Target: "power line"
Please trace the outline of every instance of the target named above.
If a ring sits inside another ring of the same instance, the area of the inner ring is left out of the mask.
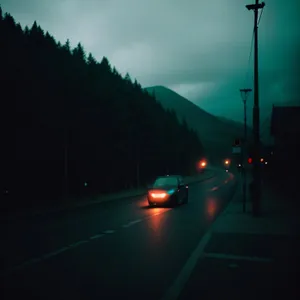
[[[261,19],[264,9],[264,7],[263,7],[260,12],[260,13],[257,25],[259,25]]]
[[[251,41],[250,50],[249,56],[248,59],[247,71],[245,79],[245,86],[247,86],[247,82],[249,78],[250,69],[250,65],[252,54],[253,48],[254,36],[255,28],[253,28]],[[264,6],[260,12],[259,18],[258,19],[258,23],[256,24],[259,24],[263,13],[264,8]],[[253,74],[252,76],[252,80],[254,81]]]
[[[251,66],[250,65],[252,56],[254,39],[255,28],[253,28],[251,42],[249,54],[248,60],[247,71],[245,78],[245,86],[248,86],[249,75],[251,68]],[[259,24],[263,13],[264,7],[263,7],[260,12],[260,13],[257,24]],[[254,80],[253,74],[252,73],[252,83]],[[262,128],[265,128],[263,127],[267,124],[263,124]]]

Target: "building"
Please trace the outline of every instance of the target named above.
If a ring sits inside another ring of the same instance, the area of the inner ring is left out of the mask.
[[[272,110],[271,123],[271,135],[274,140],[274,159],[278,167],[278,163],[287,166],[287,164],[296,164],[300,166],[299,162],[300,150],[300,106],[273,106]]]

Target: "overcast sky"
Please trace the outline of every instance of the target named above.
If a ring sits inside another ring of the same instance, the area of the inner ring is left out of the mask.
[[[218,115],[222,115],[242,120],[242,105],[239,88],[253,88],[253,58],[248,65],[253,25],[253,12],[246,9],[245,4],[254,3],[254,0],[79,0],[0,0],[3,10],[12,14],[16,21],[30,27],[35,19],[44,30],[48,30],[56,39],[62,42],[69,38],[73,47],[80,41],[84,46],[87,52],[91,52],[100,61],[103,56],[107,56],[111,63],[123,74],[128,71],[132,78],[136,78],[144,87],[154,85],[164,85],[174,90],[208,111]],[[268,0],[263,12],[259,26],[260,99],[263,112],[270,111],[272,103],[282,103],[299,99],[298,83],[300,78],[299,69],[299,64],[300,36],[300,0]],[[249,98],[249,108],[253,104],[253,93]]]

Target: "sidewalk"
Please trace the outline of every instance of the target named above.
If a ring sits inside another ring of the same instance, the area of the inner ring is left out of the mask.
[[[77,201],[72,201],[68,204],[61,205],[57,206],[46,207],[36,208],[32,210],[24,212],[17,212],[6,215],[0,215],[0,221],[17,219],[36,216],[65,211],[89,206],[94,205],[105,202],[114,201],[142,196],[147,193],[147,188],[141,188],[139,189],[134,189],[122,191],[117,193],[103,195],[93,196],[95,197],[82,198]],[[184,178],[186,184],[192,184],[206,180],[214,176],[214,171],[213,171],[207,169],[205,173],[194,176],[189,176]]]
[[[210,238],[192,273],[190,278],[180,295],[179,299],[244,299],[300,299],[299,285],[300,279],[300,237],[299,194],[286,192],[285,196],[268,183],[263,189],[262,216],[254,219],[251,214],[251,204],[247,203],[247,214],[242,213],[241,189],[239,189],[236,195],[224,212],[215,222],[212,227]]]

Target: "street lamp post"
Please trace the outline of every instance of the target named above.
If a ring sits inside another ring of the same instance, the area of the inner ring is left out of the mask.
[[[253,195],[253,216],[259,216],[260,212],[261,198],[261,191],[260,156],[260,126],[259,103],[259,81],[258,58],[258,10],[264,8],[265,2],[259,3],[259,0],[255,0],[255,4],[246,5],[246,9],[254,11],[254,95],[253,118],[253,126],[254,140],[253,163],[253,180],[254,184]]]
[[[242,147],[242,167],[243,187],[243,211],[245,214],[246,210],[246,196],[247,188],[246,190],[247,182],[247,176],[245,167],[246,163],[246,157],[248,141],[247,138],[247,108],[246,103],[247,105],[247,99],[248,93],[249,93],[253,90],[249,88],[247,89],[240,89],[241,94],[243,103],[244,105],[244,139]]]

